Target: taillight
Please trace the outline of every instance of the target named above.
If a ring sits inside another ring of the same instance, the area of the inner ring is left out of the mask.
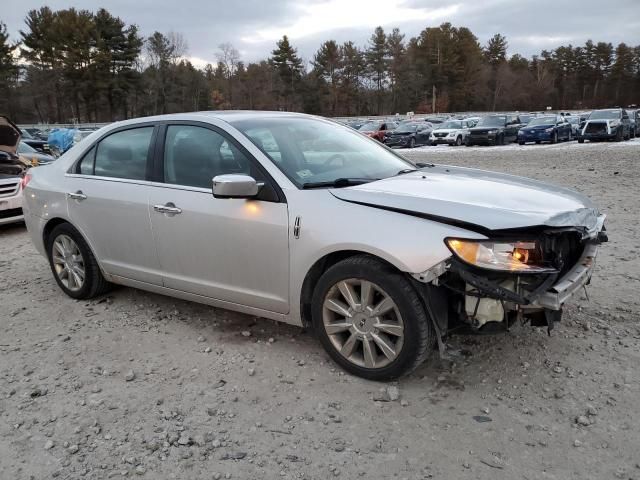
[[[24,175],[21,180],[21,186],[22,190],[24,190],[30,181],[32,177],[32,175],[28,173]]]

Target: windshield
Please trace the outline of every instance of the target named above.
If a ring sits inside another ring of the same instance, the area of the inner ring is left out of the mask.
[[[462,122],[460,121],[448,121],[438,126],[438,129],[462,129]]]
[[[401,123],[397,128],[393,130],[393,132],[398,133],[409,133],[417,131],[421,124],[413,123]]]
[[[528,126],[550,125],[555,125],[556,121],[556,117],[548,116],[541,116],[543,117],[538,117],[531,120],[527,125]]]
[[[574,124],[578,124],[580,119],[577,117],[565,117],[565,118],[569,123]]]
[[[23,154],[30,153],[37,153],[37,150],[36,150],[27,144],[21,141],[18,146],[17,151],[17,153]]]
[[[357,130],[364,131],[375,131],[379,130],[381,126],[381,122],[368,122],[364,124]]]
[[[621,114],[620,110],[596,110],[591,113],[589,117],[590,120],[595,119],[621,119]]]
[[[528,123],[533,117],[532,115],[524,114],[520,114],[519,116],[522,123]]]
[[[401,157],[379,144],[346,127],[316,119],[304,118],[269,118],[259,117],[254,119],[232,122],[233,126],[242,131],[298,188],[308,183],[329,182],[345,178],[354,178],[371,181],[396,175],[399,171],[415,167]]]
[[[488,116],[480,119],[477,125],[479,127],[505,126],[506,120],[506,116]]]

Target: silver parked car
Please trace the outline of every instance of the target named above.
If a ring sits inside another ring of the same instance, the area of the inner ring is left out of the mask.
[[[563,303],[591,277],[598,244],[605,240],[604,217],[588,199],[570,190],[518,177],[458,167],[412,164],[389,149],[347,127],[316,117],[291,113],[255,112],[205,112],[144,118],[111,124],[85,138],[52,165],[31,169],[25,192],[26,225],[38,250],[49,260],[55,280],[68,296],[85,299],[103,293],[111,282],[299,325],[311,325],[334,360],[349,372],[371,379],[390,379],[412,371],[438,345],[444,354],[443,338],[453,329],[465,328],[472,332],[505,331],[516,319],[551,328],[559,320]]]

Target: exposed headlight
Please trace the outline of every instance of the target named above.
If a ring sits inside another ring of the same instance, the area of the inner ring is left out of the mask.
[[[490,134],[494,134],[498,133],[498,130],[496,129],[492,130],[489,130],[488,133]]]
[[[553,132],[553,127],[549,128],[548,128],[544,130],[546,133],[550,133]]]
[[[609,124],[611,128],[612,127],[618,127],[620,125],[620,121],[616,120],[611,120]]]
[[[448,134],[449,137],[453,137],[456,136],[456,132],[452,132]]]
[[[556,270],[543,265],[542,251],[537,241],[494,241],[488,240],[480,241],[464,239],[447,238],[445,242],[454,255],[461,260],[476,267],[500,271],[506,271],[520,273],[535,273],[552,272]]]

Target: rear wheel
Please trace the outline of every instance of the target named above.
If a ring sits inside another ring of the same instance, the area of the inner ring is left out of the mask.
[[[97,262],[87,243],[82,236],[74,227],[66,222],[55,227],[46,239],[47,251],[52,272],[58,285],[68,296],[78,299],[88,299],[106,292],[110,284],[104,279]]]
[[[326,271],[317,283],[312,300],[312,318],[314,329],[324,347],[335,362],[352,374],[372,380],[388,380],[410,373],[425,360],[435,344],[433,327],[414,288],[406,277],[392,267],[368,255],[358,255],[341,261]]]

